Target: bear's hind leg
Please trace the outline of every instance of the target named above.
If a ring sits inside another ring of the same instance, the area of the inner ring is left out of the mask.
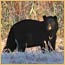
[[[19,42],[18,47],[18,51],[21,52],[25,52],[25,42]]]

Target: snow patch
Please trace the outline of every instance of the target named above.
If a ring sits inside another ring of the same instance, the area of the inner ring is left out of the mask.
[[[2,62],[0,63],[5,64],[63,64],[64,62],[64,56],[63,52],[58,52],[54,51],[49,53],[50,52],[42,53],[43,52],[39,50],[34,52],[33,51],[31,52],[27,51],[23,52],[19,52],[7,53],[2,53],[2,57],[0,58],[2,58]]]

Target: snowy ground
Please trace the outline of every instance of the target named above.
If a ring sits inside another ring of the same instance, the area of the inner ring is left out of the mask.
[[[40,48],[41,47],[37,47],[27,48],[26,49],[24,53],[22,52],[18,52],[16,51],[12,53],[2,53],[1,58],[1,63],[4,64],[64,64],[64,46],[65,45],[61,44],[63,40],[61,38],[60,40],[58,36],[56,43],[57,43],[56,47],[56,51],[49,53],[47,50],[47,52],[43,54]],[[1,49],[2,51],[4,47],[6,42],[6,38],[3,42],[2,40],[2,49]]]
[[[0,58],[2,58],[1,62],[3,63],[1,64],[63,64],[64,62],[64,55],[63,51],[61,52],[56,52],[58,51],[50,52],[52,53],[47,52],[43,54],[39,48],[38,49],[36,48],[31,49],[30,47],[30,49],[26,49],[26,51],[24,52],[18,52],[16,51],[12,53],[2,53],[2,57]],[[36,50],[35,51],[35,49],[36,49]]]

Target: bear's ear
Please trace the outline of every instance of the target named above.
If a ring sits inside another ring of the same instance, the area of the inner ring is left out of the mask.
[[[57,16],[54,16],[54,18],[57,22]]]
[[[44,15],[43,17],[44,21],[46,19],[46,15]]]

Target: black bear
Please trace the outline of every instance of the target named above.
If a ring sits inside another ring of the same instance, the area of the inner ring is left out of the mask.
[[[55,50],[56,35],[57,29],[58,31],[58,26],[57,17],[55,16],[47,16],[49,17],[43,16],[44,21],[40,21],[34,20],[29,19],[23,20],[13,25],[9,33],[7,40],[6,47],[5,45],[4,49],[9,49],[13,52],[16,48],[17,47],[18,47],[18,51],[23,51],[24,52],[26,47],[41,46],[41,50],[44,46],[45,49],[44,40],[47,42],[47,45],[49,40],[51,44],[54,50]],[[53,39],[48,38],[50,37]],[[49,49],[50,51],[50,48]]]

